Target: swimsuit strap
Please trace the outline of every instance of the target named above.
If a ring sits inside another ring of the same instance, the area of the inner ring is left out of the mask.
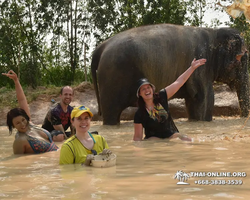
[[[58,148],[53,141],[52,143],[51,143],[44,141],[38,139],[29,135],[27,135],[27,140],[29,143],[31,147],[36,154],[38,153],[42,153],[50,151],[56,151]]]
[[[40,131],[41,131],[46,134],[50,142],[54,142],[53,141],[51,134],[46,130],[35,125],[31,124],[30,123],[30,127],[31,127]]]

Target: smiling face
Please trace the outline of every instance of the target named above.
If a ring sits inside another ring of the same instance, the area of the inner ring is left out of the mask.
[[[60,95],[61,101],[64,105],[69,105],[71,103],[73,96],[73,89],[71,87],[67,86],[65,86],[62,91],[62,94]]]
[[[26,133],[28,130],[28,122],[25,117],[21,116],[16,116],[18,117],[14,117],[12,121],[13,127],[17,129],[18,131],[18,132],[22,133]]]
[[[84,113],[78,117],[74,118],[72,121],[72,123],[76,130],[76,133],[85,132],[87,132],[89,130],[90,126],[91,119],[90,115],[86,112]]]
[[[139,94],[144,100],[153,99],[153,89],[150,84],[147,84],[143,85],[140,87]]]

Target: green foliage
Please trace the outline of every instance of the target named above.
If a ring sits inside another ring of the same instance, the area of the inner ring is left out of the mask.
[[[148,0],[145,7],[144,13],[142,16],[142,24],[145,25],[151,24],[166,23],[184,25],[185,21],[185,16],[187,13],[186,7],[186,3],[182,1],[170,0],[159,0],[161,1]]]
[[[230,22],[227,23],[227,25],[233,28],[235,28],[239,30],[242,34],[244,37],[246,45],[248,48],[246,49],[250,49],[249,46],[250,48],[250,25],[246,20],[245,16],[243,14],[242,16],[235,19],[231,17],[230,18]]]
[[[63,67],[58,66],[56,67],[51,67],[49,71],[45,70],[42,71],[42,75],[43,74],[41,82],[45,85],[53,85],[57,86],[70,85],[83,82],[85,79],[84,71],[81,69],[77,69],[75,74],[74,81],[74,83],[71,78],[72,74],[70,73],[72,73],[69,66]],[[91,82],[92,80],[89,78],[91,77],[90,72],[87,73],[88,79],[87,81]]]
[[[44,86],[40,86],[35,89],[25,86],[23,88],[25,94],[28,102],[29,103],[37,99],[38,96],[42,95],[46,98],[47,97],[54,96],[58,96],[60,92],[61,86],[60,87],[56,87],[53,85],[49,85],[45,87]],[[0,109],[8,107],[13,108],[18,106],[18,103],[16,97],[15,89],[11,88],[4,87],[0,88]]]
[[[205,0],[189,0],[185,2],[187,3],[186,4],[189,8],[190,15],[187,19],[188,24],[192,25],[193,26],[202,26],[203,24],[203,19],[205,10],[207,5]]]
[[[155,24],[164,23],[169,23],[182,25],[186,22],[187,6],[189,4],[183,1],[175,0],[158,0],[160,1],[150,0],[145,1],[143,0],[122,0],[116,1],[108,0],[110,1],[102,0],[89,0],[87,7],[89,12],[92,13],[91,22],[94,25],[93,30],[97,30],[94,35],[98,43],[110,37],[115,34],[128,29],[143,25]]]
[[[13,107],[15,107],[19,104],[17,104],[17,100],[14,98],[13,97],[17,96],[15,95],[15,91],[14,90],[7,87],[3,87],[1,88],[0,89],[0,108],[8,106]]]
[[[83,69],[77,69],[76,71],[74,84],[78,84],[84,81],[92,83],[93,81],[92,82],[92,77],[90,71],[90,67],[87,67],[87,80],[85,80],[85,74]]]
[[[91,52],[93,47],[110,37],[122,31],[139,26],[152,24],[165,23],[173,23],[171,24],[202,26],[204,13],[207,5],[205,0],[134,0],[92,0],[84,1],[74,0],[70,1],[52,0],[2,0],[0,3],[0,65],[0,73],[13,69],[19,75],[22,85],[34,88],[40,85],[53,85],[57,86],[68,85],[84,81],[86,76],[87,81],[92,81],[90,71]],[[13,87],[12,81],[5,77],[0,76],[0,87]],[[245,33],[248,39],[249,34],[245,29]],[[83,66],[88,66],[86,71]]]
[[[226,23],[226,25],[239,30],[244,38],[245,45],[248,50],[250,49],[250,26],[249,22],[247,22],[245,17],[243,13],[240,17],[233,19],[235,18],[230,17],[230,21]],[[248,61],[248,68],[250,72],[250,64]]]

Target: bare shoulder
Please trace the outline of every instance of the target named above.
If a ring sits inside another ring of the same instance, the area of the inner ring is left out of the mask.
[[[19,137],[18,135],[14,141],[13,146],[14,155],[15,154],[24,154],[26,151],[26,146],[28,145],[28,141],[26,136],[24,135],[19,135]]]
[[[17,133],[15,137],[14,143],[23,142],[27,141],[27,136],[23,134],[19,134]]]

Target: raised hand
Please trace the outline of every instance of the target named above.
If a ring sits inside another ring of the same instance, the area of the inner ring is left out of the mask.
[[[202,59],[196,60],[194,57],[194,59],[191,63],[191,67],[194,69],[198,68],[200,66],[204,65],[206,63],[206,59]]]
[[[30,113],[29,107],[27,101],[26,97],[24,93],[21,85],[19,81],[16,73],[12,70],[8,71],[8,73],[2,73],[2,75],[4,75],[8,77],[14,81],[15,85],[16,94],[19,106],[21,108],[26,112],[29,117],[31,116]]]
[[[6,76],[15,81],[19,80],[18,79],[17,75],[13,70],[9,70],[11,71],[8,71],[8,73],[2,73],[2,75]]]

